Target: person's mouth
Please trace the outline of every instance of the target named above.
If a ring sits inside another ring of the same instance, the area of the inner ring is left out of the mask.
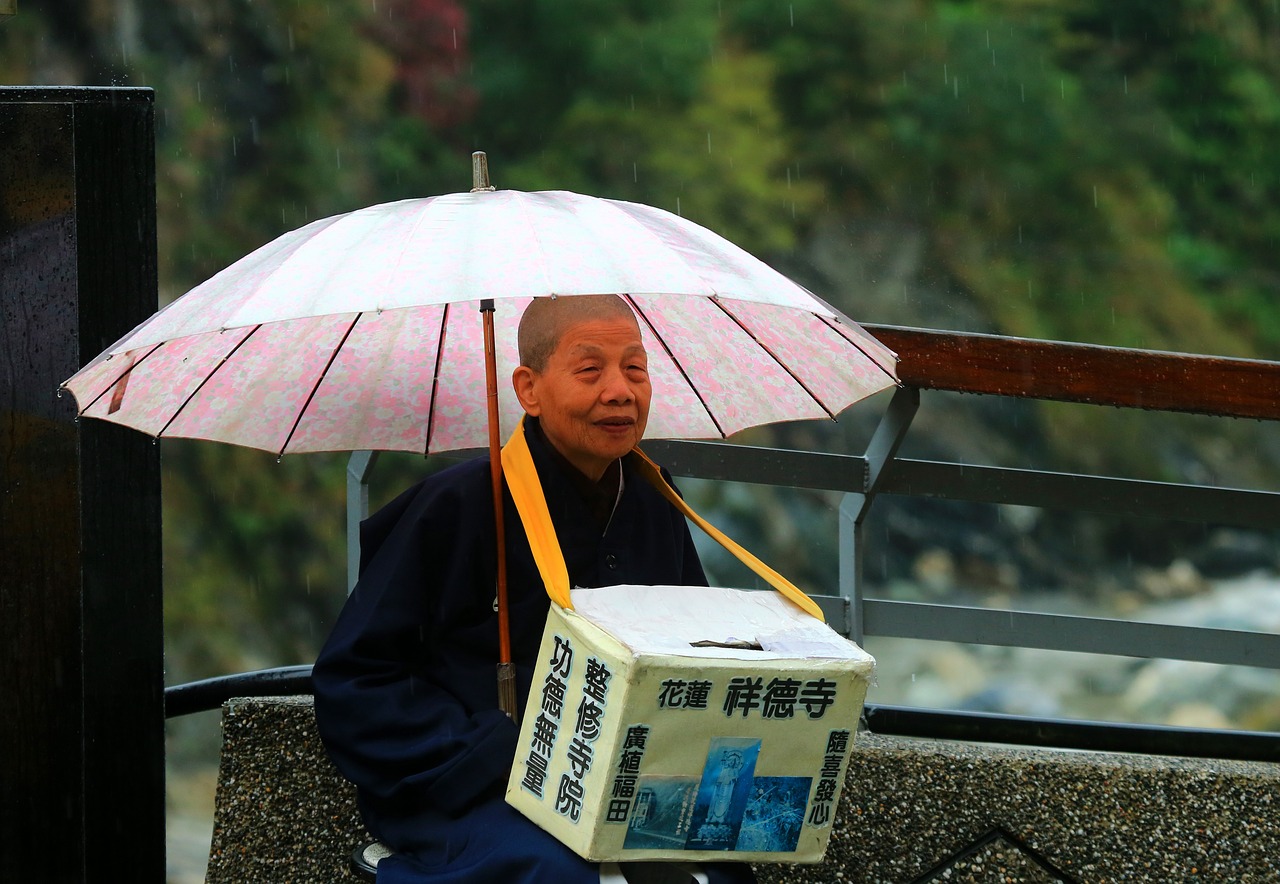
[[[596,421],[596,426],[608,433],[615,434],[623,434],[631,431],[635,425],[635,419],[630,417],[610,417]]]

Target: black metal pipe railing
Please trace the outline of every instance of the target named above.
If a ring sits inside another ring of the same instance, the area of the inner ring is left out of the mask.
[[[954,712],[868,704],[863,711],[863,725],[874,734],[969,742],[999,743],[1043,748],[1272,762],[1280,762],[1280,733],[1214,730],[1107,722],[1032,718],[988,713]],[[267,697],[312,694],[311,666],[300,665],[221,676],[165,689],[166,717],[170,718],[217,709],[233,697]]]
[[[228,700],[234,697],[271,697],[313,694],[310,665],[296,665],[221,676],[165,688],[165,715],[167,719],[220,708]]]
[[[956,712],[868,704],[864,709],[864,721],[868,730],[877,734],[970,742],[1011,744],[1044,748],[1254,761],[1280,762],[1280,733],[1206,729],[1110,722],[1034,718],[990,713]]]

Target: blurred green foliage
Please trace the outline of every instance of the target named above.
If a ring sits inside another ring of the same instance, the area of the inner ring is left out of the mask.
[[[859,231],[889,230],[891,242],[919,244],[895,281],[914,325],[935,326],[938,305],[968,304],[982,331],[1118,345],[1275,358],[1280,351],[1280,163],[1280,14],[1272,0],[715,0],[376,0],[277,0],[136,0],[130,5],[30,0],[0,32],[0,83],[142,83],[156,88],[162,299],[170,299],[288,228],[374,202],[467,189],[469,151],[487,150],[498,187],[572,190],[649,203],[686,215],[810,281],[822,282],[814,257],[822,230],[849,230],[846,264],[859,260]],[[309,659],[343,597],[343,457],[285,459],[205,443],[165,444],[165,521],[171,680]],[[830,554],[796,545],[810,522],[831,519],[832,500],[738,500],[731,490],[704,493],[747,546],[757,542],[804,584],[830,583]],[[1041,443],[1068,467],[1121,471],[1150,466],[1137,423],[1113,416],[1046,407],[1039,412]],[[879,319],[859,289],[818,291],[854,318]],[[401,485],[429,467],[399,459],[378,480]]]

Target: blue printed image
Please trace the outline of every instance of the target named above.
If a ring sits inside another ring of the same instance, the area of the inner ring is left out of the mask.
[[[661,777],[640,777],[623,849],[650,849],[683,850],[688,836],[698,781],[691,778]]]
[[[792,852],[796,849],[805,818],[805,812],[812,781],[811,777],[756,777],[753,782],[735,849],[739,851]]]
[[[687,849],[696,850],[734,850],[748,800],[751,795],[754,771],[760,748],[759,739],[730,738],[722,737],[711,741],[696,801]]]

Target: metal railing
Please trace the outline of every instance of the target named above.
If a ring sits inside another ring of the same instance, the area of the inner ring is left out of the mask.
[[[1280,493],[896,458],[919,405],[920,388],[1267,420],[1280,419],[1280,363],[868,325],[868,329],[899,354],[898,374],[902,381],[862,457],[761,448],[719,443],[653,441],[645,449],[677,476],[841,492],[838,595],[816,597],[834,628],[858,641],[879,636],[1125,656],[1187,660],[1280,669],[1280,635],[1236,630],[1158,624],[1103,618],[867,598],[863,592],[864,522],[880,494],[1150,517],[1266,529],[1280,528]],[[864,720],[871,731],[904,735],[1077,748],[1280,761],[1280,734],[1057,720],[869,705]],[[368,506],[367,481],[376,456],[358,451],[348,467],[349,553],[354,570],[356,529]],[[200,695],[208,702],[236,688],[270,693],[273,681],[299,686],[297,668],[286,676],[270,673],[235,684],[214,683],[198,691],[184,685],[181,705]]]
[[[1280,668],[1280,636],[1246,631],[1145,623],[1102,618],[864,598],[861,573],[862,527],[872,493],[855,489],[871,485],[871,458],[743,447],[718,443],[654,442],[645,447],[676,476],[842,491],[839,576],[840,596],[816,596],[833,627],[860,642],[868,635],[1126,656],[1189,660],[1212,663]],[[1280,528],[1280,493],[1216,488],[938,462],[898,459],[883,474],[874,493],[930,497],[969,502],[994,503],[1219,523],[1258,528]]]

